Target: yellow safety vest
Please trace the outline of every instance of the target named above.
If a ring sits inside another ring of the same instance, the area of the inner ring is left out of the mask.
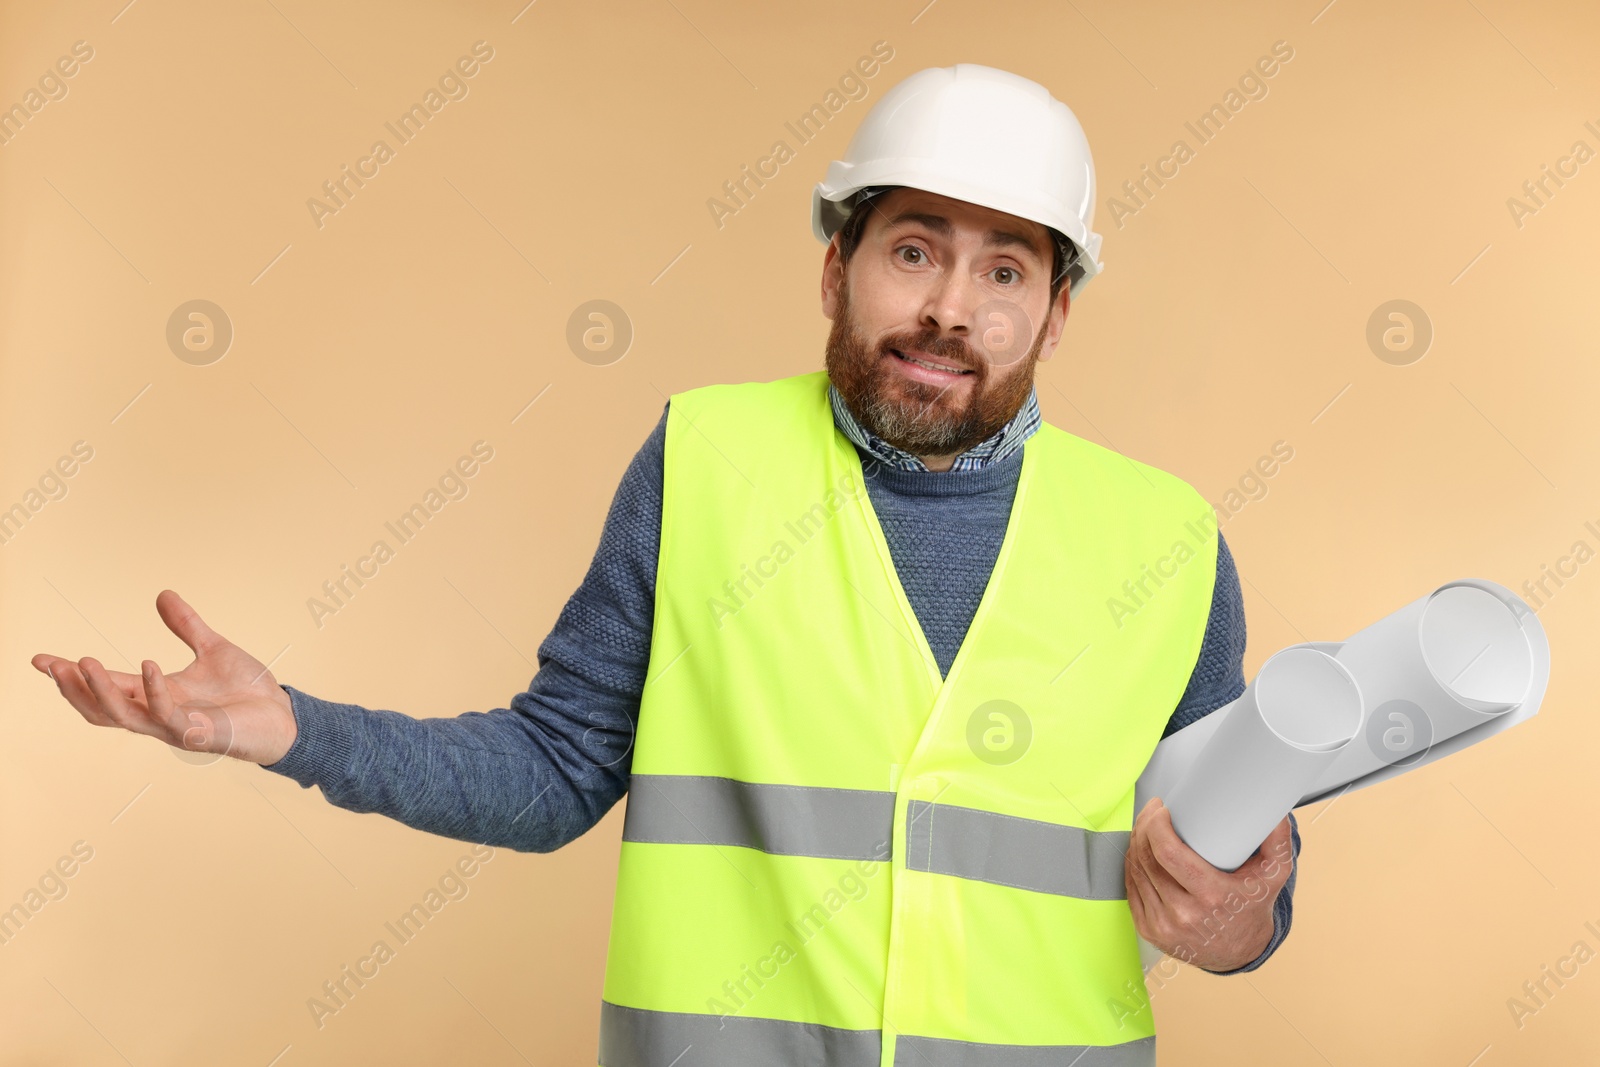
[[[1216,574],[1216,521],[1210,505],[1183,480],[1045,424],[1026,441],[1012,510],[997,561],[961,649],[944,679],[905,594],[868,495],[860,456],[834,425],[823,372],[762,383],[708,386],[672,395],[666,429],[664,494],[651,655],[632,764],[603,997],[599,1061],[605,1067],[970,1067],[1094,1067],[1155,1064],[1154,1029],[1123,880],[1135,785],[1183,692],[1200,651]]]

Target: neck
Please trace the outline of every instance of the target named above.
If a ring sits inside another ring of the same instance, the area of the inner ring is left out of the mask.
[[[938,455],[918,455],[917,459],[921,460],[930,472],[944,472],[950,470],[959,453]]]

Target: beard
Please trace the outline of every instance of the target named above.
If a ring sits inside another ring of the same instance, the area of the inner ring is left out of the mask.
[[[916,456],[957,455],[993,436],[1017,414],[1033,386],[1034,373],[1045,334],[1042,327],[1019,368],[995,362],[974,351],[961,337],[941,336],[936,330],[888,335],[876,348],[868,342],[852,318],[847,281],[841,283],[836,311],[824,353],[828,377],[860,424],[882,441]],[[918,350],[954,361],[971,370],[963,391],[906,378],[889,362],[896,358],[889,350]]]

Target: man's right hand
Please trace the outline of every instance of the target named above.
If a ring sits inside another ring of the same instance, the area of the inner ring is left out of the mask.
[[[143,676],[107,670],[91,656],[75,661],[42,653],[30,660],[37,669],[53,677],[62,696],[92,725],[120,727],[159,738],[169,745],[191,751],[218,753],[264,765],[275,763],[286,754],[298,733],[291,700],[264,664],[211,629],[177,593],[164,589],[156,599],[156,609],[167,626],[196,654],[193,662],[181,671],[165,676],[153,660],[142,661]]]

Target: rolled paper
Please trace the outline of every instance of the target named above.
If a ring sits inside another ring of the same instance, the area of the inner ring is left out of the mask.
[[[1348,668],[1328,653],[1302,644],[1281,650],[1267,660],[1240,698],[1227,708],[1228,713],[1165,801],[1178,835],[1214,867],[1236,871],[1359,734],[1362,723],[1362,693]]]
[[[1333,759],[1292,806],[1299,807],[1376,784],[1476,744],[1536,715],[1548,687],[1551,654],[1545,630],[1528,604],[1503,585],[1482,579],[1464,579],[1444,584],[1342,642],[1312,642],[1290,647],[1318,652],[1336,661],[1360,692],[1360,740],[1332,749]],[[1277,780],[1269,764],[1238,763],[1235,781],[1217,781],[1230,749],[1250,750],[1262,744],[1260,682],[1272,658],[1242,697],[1160,741],[1135,787],[1136,811],[1152,796],[1162,796],[1173,810],[1174,823],[1186,841],[1225,838],[1227,823],[1255,811],[1252,851],[1277,822],[1266,817],[1282,804],[1276,797],[1269,804],[1254,793],[1258,779]],[[1273,716],[1270,722],[1293,738],[1305,739],[1294,716]],[[1140,952],[1146,971],[1161,958],[1162,952],[1141,939]],[[1229,860],[1244,846],[1241,842],[1224,856]],[[1200,787],[1201,777],[1213,783],[1209,791]],[[1280,753],[1296,746],[1280,743]]]
[[[1367,706],[1361,744],[1350,746],[1307,792],[1314,795],[1385,768],[1418,764],[1434,745],[1478,728],[1521,705],[1531,694],[1537,674],[1533,648],[1516,609],[1495,593],[1476,584],[1447,583],[1343,641],[1334,656],[1355,678]]]

